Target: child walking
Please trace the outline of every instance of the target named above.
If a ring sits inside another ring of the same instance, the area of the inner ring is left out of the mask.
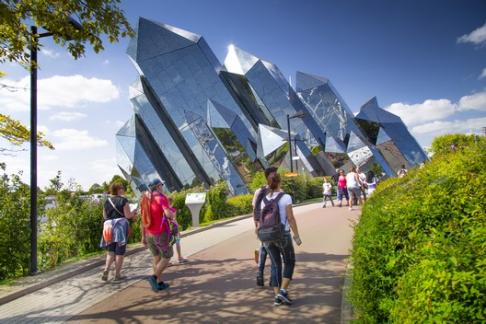
[[[327,178],[328,177],[324,177],[323,188],[323,208],[326,208],[327,202],[328,199],[331,203],[332,207],[334,207],[334,205],[332,197],[332,185]]]
[[[175,244],[178,258],[178,263],[180,264],[188,262],[188,260],[182,257],[181,249],[181,245],[180,241],[181,239],[179,230],[179,226],[176,218],[177,210],[172,204],[172,200],[173,199],[169,198],[170,208],[173,214],[169,219],[170,230],[172,235],[171,234],[171,239],[170,244],[173,245]]]

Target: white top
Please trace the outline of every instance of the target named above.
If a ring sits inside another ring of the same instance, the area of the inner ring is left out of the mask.
[[[290,195],[288,194],[284,194],[281,198],[278,203],[279,209],[280,219],[281,223],[285,225],[285,230],[288,231],[290,230],[289,224],[287,218],[287,211],[286,209],[288,205],[292,205],[292,199]],[[274,192],[271,196],[269,193],[266,197],[269,201],[275,199],[280,192]],[[265,205],[264,200],[262,200],[261,205],[261,206],[262,211]]]
[[[347,187],[350,188],[358,188],[359,186],[359,185],[356,179],[357,173],[353,172],[349,172],[346,176]]]
[[[323,182],[323,194],[326,195],[331,195],[332,193],[332,186],[329,182],[325,182],[324,184]]]

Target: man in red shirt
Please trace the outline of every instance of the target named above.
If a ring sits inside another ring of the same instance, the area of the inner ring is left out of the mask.
[[[150,219],[144,226],[143,242],[149,249],[154,259],[153,260],[154,275],[148,278],[153,291],[157,291],[167,289],[169,285],[163,282],[161,277],[163,272],[169,264],[170,259],[173,255],[173,248],[169,245],[170,233],[168,218],[173,216],[168,199],[163,192],[163,188],[164,182],[158,178],[150,183],[149,187],[151,191],[149,215]]]

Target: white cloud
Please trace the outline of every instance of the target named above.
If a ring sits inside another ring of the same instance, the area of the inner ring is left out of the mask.
[[[113,126],[114,128],[118,130],[118,129],[122,127],[126,122],[125,122],[121,120],[107,120],[105,121],[107,125]]]
[[[479,133],[482,127],[486,126],[486,117],[481,118],[476,118],[464,120],[444,121],[436,121],[413,127],[411,132],[418,135],[425,134],[434,134],[435,136],[444,134],[453,133]]]
[[[394,103],[385,108],[392,113],[399,116],[407,126],[413,126],[428,122],[442,120],[447,118],[458,112],[465,111],[473,111],[471,110],[482,112],[486,111],[486,90],[462,97],[461,97],[457,103],[452,102],[448,99],[430,99],[426,100],[422,103],[416,104],[398,103]]]
[[[119,169],[117,167],[116,161],[113,157],[112,159],[101,159],[93,160],[90,164],[90,168],[94,171],[105,174],[110,175],[119,173]]]
[[[43,125],[38,125],[37,127],[38,131],[43,133],[44,135],[48,133],[49,132],[49,128],[47,126]]]
[[[53,120],[57,120],[64,121],[68,122],[85,118],[87,115],[83,113],[77,112],[60,112],[53,115],[48,119]]]
[[[460,99],[458,104],[459,106],[459,110],[463,111],[470,110],[485,111],[486,113],[486,90],[484,91],[475,93],[471,95],[465,96],[464,96]]]
[[[38,107],[45,110],[57,108],[67,109],[68,108],[78,108],[89,103],[105,103],[119,98],[119,90],[110,80],[95,78],[88,78],[81,75],[61,76],[56,75],[56,76],[38,80]],[[28,111],[30,101],[29,84],[29,77],[25,77],[18,81],[15,81],[4,78],[1,83],[9,87],[0,87],[0,106],[2,110],[11,111]]]
[[[486,69],[485,67],[482,71],[482,72],[478,79],[481,79],[486,78]]]
[[[57,139],[53,141],[53,144],[57,150],[68,150],[72,151],[77,150],[82,150],[103,147],[108,146],[108,142],[105,140],[90,136],[87,130],[69,129],[60,129],[52,132],[52,135]]]
[[[386,109],[392,113],[399,116],[406,125],[410,126],[429,121],[444,119],[452,115],[457,110],[456,105],[447,99],[429,99],[420,104],[394,103],[387,107]]]
[[[486,43],[486,22],[484,25],[476,29],[469,34],[466,34],[458,38],[457,42],[460,43],[472,43],[478,45],[485,45]]]
[[[47,57],[55,59],[56,58],[60,57],[60,53],[57,52],[53,50],[46,48],[42,48],[40,53]]]
[[[106,58],[103,62],[104,65],[106,65],[110,64],[110,61],[107,59]]]

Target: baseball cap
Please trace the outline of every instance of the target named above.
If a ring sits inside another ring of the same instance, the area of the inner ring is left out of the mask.
[[[164,181],[157,178],[157,179],[152,180],[149,184],[149,188],[153,189],[154,188],[158,186],[159,185],[164,185],[165,183]]]

